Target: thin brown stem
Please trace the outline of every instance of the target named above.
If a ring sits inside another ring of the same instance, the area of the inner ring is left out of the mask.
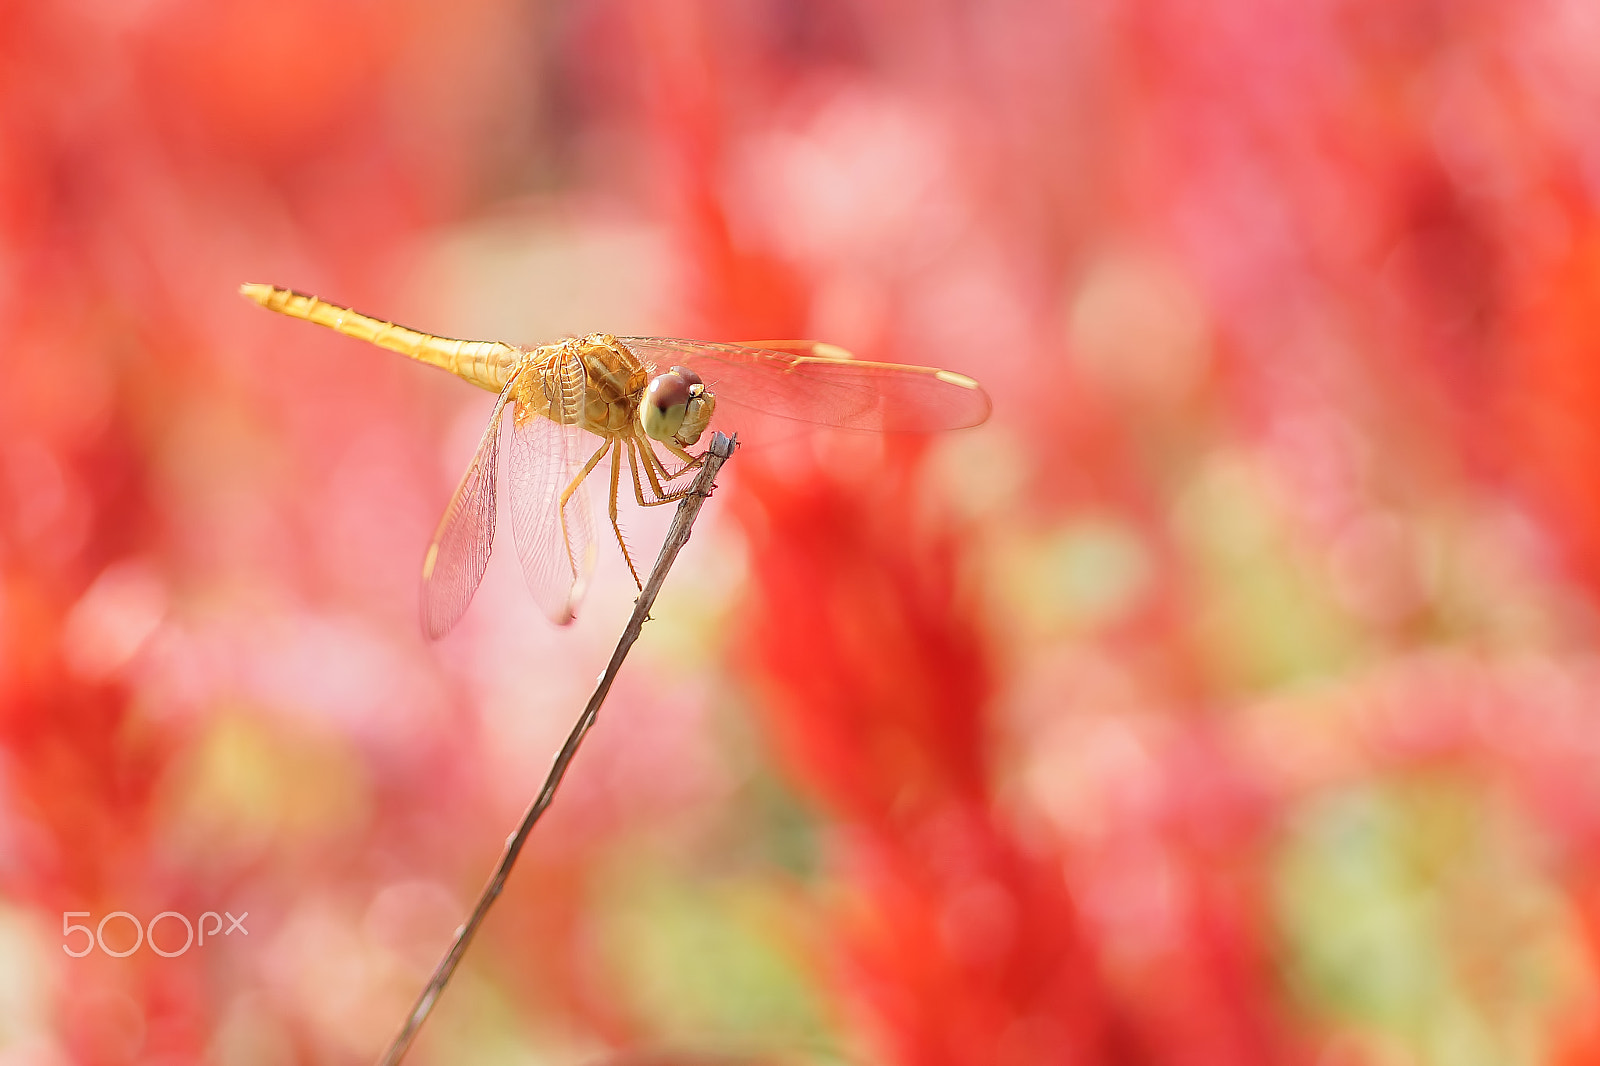
[[[558,753],[540,792],[527,810],[515,833],[509,838],[500,859],[465,924],[459,928],[452,944],[439,962],[402,1027],[380,1060],[380,1066],[397,1066],[456,969],[494,901],[499,897],[524,843],[550,803],[584,737],[596,721],[600,709],[626,657],[638,637],[668,573],[690,534],[701,507],[712,491],[716,474],[737,447],[737,438],[715,433],[699,475],[680,503],[657,560],[643,588],[607,666],[584,709]]]

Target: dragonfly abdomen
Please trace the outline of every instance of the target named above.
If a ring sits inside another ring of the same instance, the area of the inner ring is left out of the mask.
[[[508,379],[510,369],[521,353],[519,349],[501,342],[460,340],[426,333],[368,316],[352,309],[292,290],[264,284],[241,285],[241,293],[270,310],[315,323],[446,370],[471,383],[492,392],[499,393]]]

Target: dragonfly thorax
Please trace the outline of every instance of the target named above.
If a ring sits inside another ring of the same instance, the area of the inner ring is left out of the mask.
[[[574,425],[603,437],[613,437],[630,432],[635,410],[649,380],[648,372],[628,348],[610,335],[595,334],[574,338],[529,352],[529,369],[518,376],[518,411],[525,417],[540,416],[565,425]]]

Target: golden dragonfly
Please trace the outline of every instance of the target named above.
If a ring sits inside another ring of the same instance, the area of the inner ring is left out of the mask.
[[[609,516],[613,532],[636,586],[641,578],[617,514],[624,465],[637,503],[648,508],[682,499],[703,456],[688,451],[730,406],[810,423],[851,429],[924,432],[978,425],[990,415],[990,400],[976,380],[935,368],[857,360],[843,348],[813,341],[773,341],[733,344],[660,337],[621,337],[596,333],[530,349],[493,341],[451,339],[402,327],[296,291],[264,284],[244,284],[239,291],[265,308],[324,326],[443,369],[498,396],[486,429],[427,550],[423,566],[422,622],[430,639],[444,636],[464,614],[486,571],[496,525],[496,478],[504,409],[511,406],[513,427],[507,474],[514,540],[526,582],[539,605],[557,625],[572,621],[596,560],[593,520],[584,481],[609,457]]]

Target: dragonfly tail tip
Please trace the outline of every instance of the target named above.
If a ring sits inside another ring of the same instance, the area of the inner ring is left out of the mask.
[[[264,307],[273,291],[273,286],[259,283],[244,283],[239,286],[239,293]]]

